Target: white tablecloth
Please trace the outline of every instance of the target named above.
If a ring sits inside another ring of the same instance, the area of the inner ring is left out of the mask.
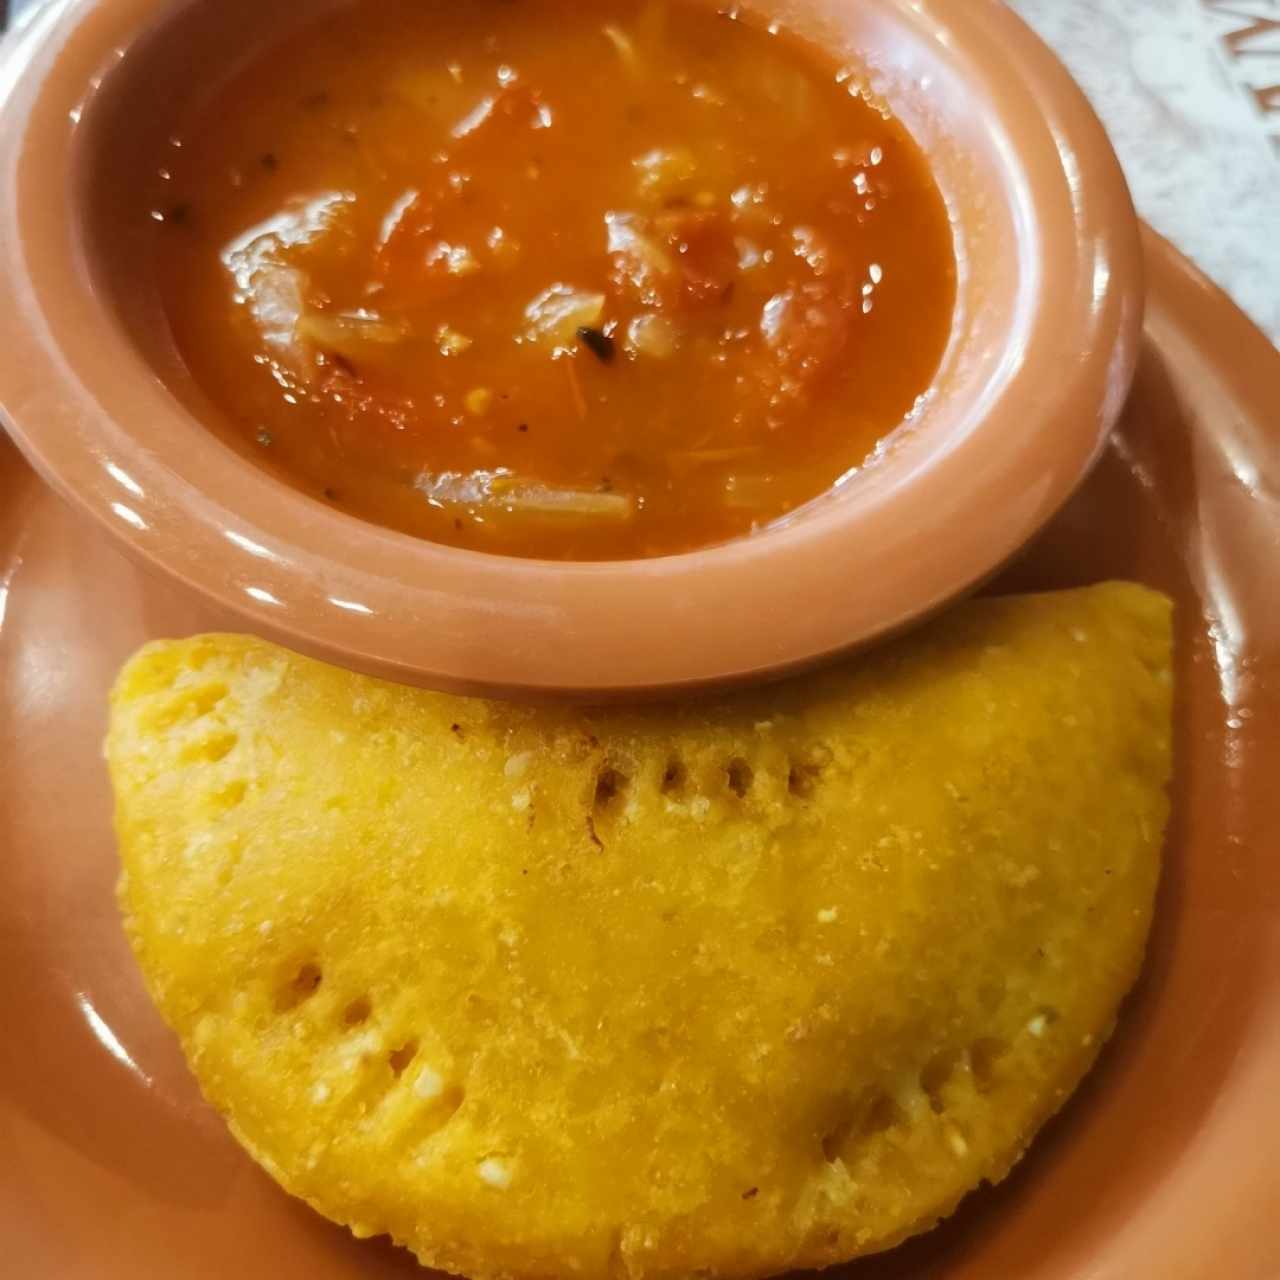
[[[1015,8],[1053,45],[1085,88],[1108,127],[1143,215],[1219,281],[1275,340],[1280,343],[1280,0],[1011,0]]]

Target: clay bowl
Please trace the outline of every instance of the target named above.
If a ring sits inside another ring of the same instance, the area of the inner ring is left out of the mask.
[[[961,267],[954,332],[925,409],[872,466],[776,527],[696,553],[645,561],[555,564],[444,548],[366,524],[291,490],[227,447],[202,423],[201,398],[173,353],[147,275],[123,252],[112,197],[158,131],[253,41],[273,39],[317,5],[255,0],[61,0],[11,38],[0,68],[0,407],[16,442],[49,483],[140,558],[220,606],[231,628],[257,632],[319,657],[393,679],[449,689],[512,695],[632,696],[760,678],[813,663],[903,626],[986,579],[1056,512],[1084,477],[1121,408],[1134,371],[1142,309],[1140,237],[1126,187],[1102,128],[1062,66],[1013,14],[993,0],[762,0],[750,6],[866,72],[871,84],[925,147],[951,210]]]

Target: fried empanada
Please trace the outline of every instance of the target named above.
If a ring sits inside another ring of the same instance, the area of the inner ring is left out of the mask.
[[[1140,967],[1156,889],[1170,765],[1170,604],[1140,586],[1114,584],[1066,593],[966,602],[921,630],[837,667],[771,687],[675,706],[600,710],[529,708],[420,692],[357,676],[242,636],[208,636],[147,646],[125,668],[114,691],[108,748],[124,872],[119,893],[130,937],[158,1007],[177,1032],[203,1089],[249,1152],[288,1190],[362,1236],[388,1232],[427,1264],[477,1277],[744,1277],[825,1264],[884,1249],[948,1215],[970,1188],[1002,1177],[1092,1064]]]

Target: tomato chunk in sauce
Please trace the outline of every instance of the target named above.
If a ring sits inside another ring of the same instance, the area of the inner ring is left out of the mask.
[[[412,0],[353,0],[314,17],[246,62],[174,130],[137,215],[153,220],[154,274],[177,347],[229,440],[297,487],[352,514],[435,541],[502,554],[570,559],[636,558],[675,553],[746,534],[793,511],[859,467],[927,392],[947,343],[955,297],[955,253],[946,207],[920,152],[902,126],[863,92],[855,72],[751,18],[680,0],[508,0],[449,5]]]

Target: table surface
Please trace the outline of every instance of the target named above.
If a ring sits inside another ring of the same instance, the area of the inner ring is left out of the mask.
[[[1275,342],[1280,336],[1280,0],[1010,0],[1013,5],[1059,53],[1089,95],[1109,129],[1143,215],[1228,290]]]
[[[1093,101],[1110,132],[1144,217],[1226,288],[1275,342],[1280,338],[1280,0],[1008,0],[1061,55]],[[7,7],[14,15],[45,0],[0,0],[0,17]]]

